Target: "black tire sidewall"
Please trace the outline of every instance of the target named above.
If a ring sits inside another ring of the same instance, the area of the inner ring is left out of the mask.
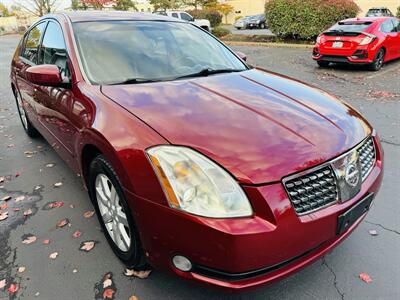
[[[109,162],[101,155],[99,155],[91,162],[88,174],[88,186],[90,197],[94,205],[99,222],[110,246],[119,259],[123,261],[128,266],[138,269],[142,268],[145,264],[144,254],[141,245],[138,231],[127,202],[119,180],[114,170]],[[129,248],[126,252],[120,250],[114,242],[108,232],[100,213],[97,201],[95,187],[95,181],[98,174],[103,174],[107,176],[114,186],[119,197],[121,205],[122,205],[126,215],[131,235],[131,244]]]
[[[381,47],[375,56],[374,61],[370,66],[370,69],[374,71],[379,71],[382,67],[384,62],[385,56],[385,50],[382,48]],[[383,52],[383,60],[382,64],[377,67],[376,63],[378,58],[381,52],[382,54]]]
[[[22,102],[23,101],[21,95],[18,90],[15,90],[14,92],[14,96],[18,112],[21,123],[22,126],[27,135],[32,138],[37,137],[40,135],[38,131],[36,129],[31,123],[27,114],[26,111],[24,111],[27,122],[27,127],[24,126],[23,123],[21,115],[20,108],[18,104],[17,95],[17,93],[20,98]]]

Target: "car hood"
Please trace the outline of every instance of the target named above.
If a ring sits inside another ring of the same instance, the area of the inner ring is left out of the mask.
[[[355,110],[327,93],[280,75],[253,69],[238,73],[223,74],[187,80],[133,85],[102,86],[102,93],[129,111],[150,126],[172,144],[192,147],[215,161],[231,172],[243,184],[259,184],[278,181],[290,174],[312,167],[335,157],[356,145],[371,133],[371,127]]]

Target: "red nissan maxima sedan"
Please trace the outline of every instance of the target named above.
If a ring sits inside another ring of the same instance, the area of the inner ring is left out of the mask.
[[[376,132],[360,114],[348,105],[325,92],[284,76],[251,67],[245,63],[243,54],[236,54],[209,33],[189,23],[161,16],[129,13],[105,12],[72,12],[44,16],[26,32],[17,48],[12,63],[11,84],[24,130],[30,136],[41,134],[84,181],[107,239],[115,253],[127,266],[139,269],[154,267],[160,270],[169,270],[181,277],[231,290],[243,290],[280,279],[302,268],[324,255],[349,235],[365,216],[381,184],[383,173],[383,152]]]
[[[339,22],[318,36],[316,44],[313,50],[313,59],[317,61],[318,65],[322,67],[327,67],[331,63],[338,63],[361,64],[367,65],[370,70],[379,71],[384,63],[395,59],[400,58],[400,23],[398,19],[394,17],[367,17],[365,18],[348,19]]]

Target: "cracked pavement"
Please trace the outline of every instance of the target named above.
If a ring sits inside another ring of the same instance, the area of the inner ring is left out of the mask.
[[[147,280],[128,278],[123,275],[124,267],[113,254],[101,232],[96,217],[85,219],[82,213],[93,208],[80,180],[57,155],[46,141],[40,138],[31,140],[24,133],[18,117],[8,78],[10,61],[19,38],[18,36],[0,36],[0,176],[6,176],[6,181],[0,184],[0,199],[6,195],[12,196],[13,200],[8,201],[10,214],[8,219],[0,222],[0,277],[19,284],[20,288],[11,299],[102,299],[101,279],[111,273],[115,290],[114,299],[128,299],[132,294],[142,299],[331,299],[400,299],[400,217],[399,195],[400,191],[400,130],[400,60],[387,65],[378,73],[372,73],[357,67],[346,67],[319,69],[310,57],[310,50],[255,47],[231,47],[247,54],[251,63],[313,84],[344,99],[365,115],[378,131],[385,151],[385,175],[382,187],[369,214],[352,235],[325,257],[299,272],[277,283],[238,295],[228,294],[187,282],[174,276],[155,271]],[[98,242],[91,252],[78,251],[81,241],[93,240]],[[32,233],[39,239],[30,245],[22,244],[22,239]],[[56,229],[56,223],[63,218],[69,218],[71,226]],[[362,281],[357,276],[363,272],[369,274],[373,280],[369,285]],[[49,202],[64,201],[64,207],[47,209]],[[8,299],[9,295],[5,289],[0,289],[0,299]],[[54,250],[60,254],[56,259],[51,261],[48,257]],[[72,238],[74,230],[81,230],[81,238]],[[14,199],[22,195],[26,196],[23,201],[15,203]],[[31,208],[33,214],[23,217],[23,212]],[[21,266],[25,266],[27,271],[20,273],[16,270]],[[369,235],[371,228],[378,232],[377,236]],[[42,245],[43,239],[50,239],[50,245]],[[58,188],[53,187],[56,182],[64,183]],[[46,168],[47,163],[55,163],[54,167]],[[24,151],[34,152],[27,155]]]

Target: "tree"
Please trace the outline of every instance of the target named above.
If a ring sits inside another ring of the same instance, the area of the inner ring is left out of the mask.
[[[229,14],[233,12],[234,8],[234,7],[228,4],[223,3],[216,5],[215,9],[225,16],[225,21],[226,25],[228,23],[227,18]]]
[[[149,0],[150,4],[152,4],[155,10],[160,10],[176,9],[181,7],[183,3],[183,1],[181,0]]]
[[[16,5],[29,12],[35,15],[40,17],[46,14],[53,12],[58,9],[59,5],[62,2],[59,0],[20,0]]]
[[[116,1],[106,0],[82,0],[80,1],[82,5],[87,7],[91,7],[95,9],[102,10],[104,7],[104,5],[109,4],[114,2]]]
[[[216,0],[184,0],[182,1],[184,5],[194,7],[195,11],[196,10],[199,8],[203,8],[207,6],[214,6],[216,5],[218,1]]]
[[[11,15],[8,9],[4,4],[0,3],[0,18],[1,16],[3,17],[7,17]]]
[[[131,8],[134,8],[132,9],[137,10],[135,4],[132,0],[116,0],[114,5],[113,6],[114,9],[117,10],[127,11],[128,10]]]

